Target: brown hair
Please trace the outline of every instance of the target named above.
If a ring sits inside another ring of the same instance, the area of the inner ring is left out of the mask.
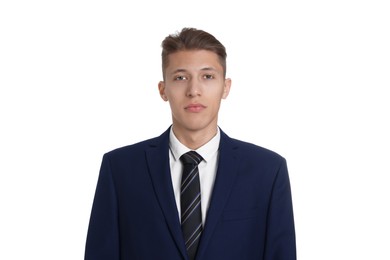
[[[220,63],[223,68],[224,76],[226,76],[226,58],[227,56],[225,47],[212,35],[204,31],[193,28],[183,28],[180,32],[167,36],[163,41],[161,45],[162,47],[162,63],[163,77],[164,75],[164,71],[168,64],[168,56],[173,53],[184,50],[207,50],[213,52],[218,55]]]

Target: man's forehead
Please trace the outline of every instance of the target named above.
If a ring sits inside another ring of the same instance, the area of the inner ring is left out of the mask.
[[[209,70],[218,70],[222,69],[222,67],[219,60],[218,55],[213,52],[205,50],[195,50],[193,51],[181,51],[173,53],[168,56],[168,60],[167,69],[170,71],[201,70],[206,71]]]

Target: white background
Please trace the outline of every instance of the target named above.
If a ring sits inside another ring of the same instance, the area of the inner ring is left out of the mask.
[[[164,37],[186,26],[199,28],[212,33],[226,46],[228,54],[228,75],[233,81],[232,90],[228,99],[223,102],[220,114],[220,127],[232,137],[252,142],[276,151],[287,159],[292,187],[296,226],[298,256],[300,260],[390,259],[390,187],[389,89],[390,85],[390,10],[388,1],[371,0],[285,1],[171,1],[88,1],[84,0],[58,1],[4,1],[0,3],[0,220],[0,260],[23,259],[58,260],[83,259],[86,232],[102,155],[109,150],[161,134],[170,124],[170,106],[159,98],[157,84],[161,77],[160,44]]]

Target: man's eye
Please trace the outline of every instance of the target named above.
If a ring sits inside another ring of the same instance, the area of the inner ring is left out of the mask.
[[[213,75],[207,74],[203,76],[205,79],[212,79],[215,77]]]
[[[182,80],[188,79],[184,76],[177,76],[176,75],[175,80],[181,81]]]

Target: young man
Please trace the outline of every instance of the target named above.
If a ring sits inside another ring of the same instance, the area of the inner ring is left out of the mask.
[[[158,137],[112,151],[104,155],[96,191],[87,238],[85,260],[127,260],[134,259],[151,260],[202,259],[207,260],[228,259],[241,260],[296,260],[294,223],[289,178],[285,159],[272,151],[228,137],[217,125],[220,102],[228,96],[232,80],[226,78],[226,54],[224,46],[213,36],[205,31],[185,27],[180,33],[166,37],[162,43],[162,57],[163,79],[158,86],[162,99],[169,102],[172,113],[172,124],[167,131]]]

